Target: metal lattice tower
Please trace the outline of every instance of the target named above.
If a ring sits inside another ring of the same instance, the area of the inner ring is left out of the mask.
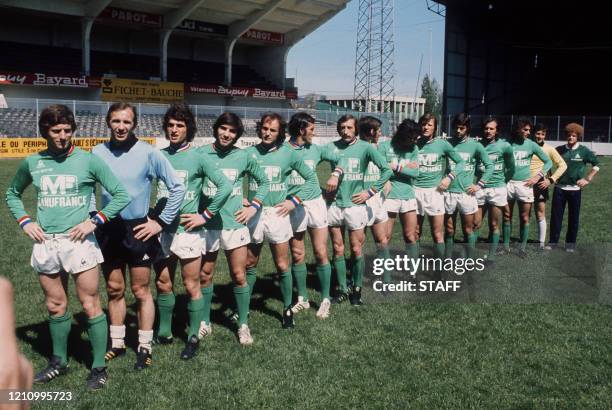
[[[362,111],[391,112],[391,101],[395,93],[394,86],[394,44],[393,21],[393,0],[359,0],[355,69],[354,92],[355,109]]]

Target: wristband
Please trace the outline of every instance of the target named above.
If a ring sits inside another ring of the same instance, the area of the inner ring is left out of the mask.
[[[22,229],[28,224],[32,222],[31,217],[28,215],[26,215],[18,219],[18,221],[17,221],[21,229]]]
[[[256,210],[260,210],[262,206],[261,202],[259,200],[255,199],[253,199],[250,204],[250,206],[254,207]]]
[[[302,204],[302,201],[300,197],[296,195],[288,195],[286,199],[291,201],[294,205],[296,207],[297,207]]]
[[[373,187],[371,187],[371,188],[367,190],[367,192],[370,198],[374,196],[377,192],[375,188]]]
[[[452,173],[448,173],[447,176],[452,182],[455,178],[455,177]]]
[[[481,180],[479,181],[478,181],[477,185],[481,187],[483,190],[485,187],[485,183]]]
[[[341,167],[337,167],[333,170],[332,175],[333,175],[339,178],[343,175],[343,169]]]
[[[99,226],[103,225],[104,224],[108,221],[107,217],[101,212],[96,212],[90,219],[90,220],[94,225]]]
[[[539,170],[537,174],[540,178],[544,178],[544,174],[540,169],[540,172]]]
[[[400,173],[403,168],[403,165],[400,163],[398,163],[394,168],[394,172]]]
[[[207,209],[206,209],[202,212],[201,216],[202,215],[206,222],[208,221],[214,217],[214,214],[212,213]]]

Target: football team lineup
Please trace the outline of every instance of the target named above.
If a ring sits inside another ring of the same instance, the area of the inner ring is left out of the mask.
[[[358,309],[373,292],[457,292],[469,284],[455,275],[504,269],[510,257],[526,264],[560,253],[560,235],[566,203],[570,214],[563,255],[576,256],[581,193],[599,171],[600,161],[581,141],[583,130],[577,123],[566,125],[567,144],[551,151],[545,142],[546,127],[519,118],[508,140],[500,139],[495,117],[485,119],[481,141],[470,138],[471,125],[468,115],[460,114],[453,119],[453,135],[448,140],[436,137],[437,119],[426,113],[419,121],[403,120],[389,141],[381,142],[381,122],[373,117],[342,116],[336,125],[340,139],[324,146],[314,145],[315,119],[307,113],[296,113],[287,124],[278,113],[264,113],[256,128],[262,143],[244,150],[234,147],[245,129],[239,116],[227,112],[218,117],[213,126],[214,143],[198,148],[191,146],[196,131],[194,117],[187,105],[174,103],[165,114],[163,127],[170,146],[160,151],[134,137],[137,114],[133,105],[118,102],[110,106],[106,119],[112,138],[88,153],[69,143],[77,125],[69,108],[55,104],[40,112],[39,126],[48,148],[21,161],[7,192],[7,204],[22,230],[34,243],[31,260],[44,293],[52,352],[47,366],[36,374],[35,381],[43,384],[67,374],[72,322],[66,279],[73,276],[76,295],[86,317],[86,327],[92,353],[87,389],[103,388],[115,361],[128,352],[128,306],[126,298],[134,297],[137,320],[136,371],[154,367],[153,352],[175,343],[176,317],[183,316],[186,329],[180,359],[191,361],[213,333],[213,297],[231,310],[227,315],[240,345],[252,345],[250,313],[257,281],[262,281],[259,260],[276,273],[272,282],[264,279],[265,291],[281,295],[280,321],[283,329],[294,329],[294,316],[317,305],[316,319],[326,319],[346,303]],[[230,274],[232,285],[221,297],[215,290],[214,273],[220,269]],[[31,217],[24,205],[24,190],[34,184],[37,201],[36,218]],[[550,240],[546,241],[546,203],[553,184]],[[518,210],[519,234],[515,249],[511,248],[514,204]],[[531,208],[538,226],[537,240],[529,247]],[[175,289],[175,270],[179,264],[186,300]],[[462,222],[463,246],[455,246],[457,214]],[[272,265],[261,256],[266,240],[270,247]],[[312,246],[315,267],[306,265],[307,246]],[[154,181],[160,181],[155,203],[150,203]],[[393,229],[397,218],[402,226],[398,238]],[[315,272],[316,285],[309,284],[309,272]],[[216,266],[219,249],[227,256]],[[369,226],[373,241],[365,243]],[[96,202],[96,184],[102,188]],[[127,296],[128,277],[132,296]],[[426,219],[431,232],[423,230]],[[418,280],[404,280],[418,274]],[[241,187],[248,186],[245,198]]]

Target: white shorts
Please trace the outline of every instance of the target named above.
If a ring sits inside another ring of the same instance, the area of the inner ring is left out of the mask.
[[[259,244],[266,240],[272,244],[276,244],[286,242],[293,236],[289,215],[281,216],[277,214],[277,208],[271,207],[263,207],[248,221],[248,227],[251,238],[251,243]]]
[[[162,232],[160,238],[160,242],[163,254],[167,258],[172,254],[176,255],[179,259],[189,259],[196,258],[205,253],[205,243],[204,230],[201,230],[193,232],[186,232],[174,233]]]
[[[321,196],[312,200],[303,201],[302,205],[297,207],[290,214],[290,219],[293,232],[304,232],[308,228],[326,228],[328,225],[327,210],[325,202]]]
[[[478,209],[478,203],[476,197],[467,193],[445,192],[444,194],[445,206],[445,210],[446,214],[450,215],[454,214],[457,210],[463,215],[468,215],[476,213]]]
[[[368,219],[368,212],[366,206],[354,206],[346,208],[340,208],[335,205],[331,205],[327,210],[329,226],[345,226],[350,230],[364,229],[367,225]]]
[[[394,213],[404,213],[417,210],[417,202],[415,198],[406,200],[400,199],[385,199],[384,206],[387,212]]]
[[[507,190],[508,200],[517,200],[524,203],[534,203],[534,198],[533,187],[526,186],[524,181],[518,181],[510,180],[507,184]]]
[[[485,204],[489,204],[500,207],[507,205],[508,201],[507,191],[506,187],[491,187],[478,190],[475,195],[479,207],[480,206],[484,206]]]
[[[93,232],[82,241],[71,242],[68,234],[45,234],[45,239],[43,243],[34,243],[31,259],[31,265],[37,272],[45,274],[54,274],[64,271],[68,273],[75,274],[83,272],[95,267],[104,261],[104,259]]]
[[[206,252],[217,252],[220,248],[224,250],[231,250],[248,245],[251,241],[249,230],[247,227],[236,229],[210,230],[205,230],[204,235],[205,238]]]
[[[418,215],[424,215],[433,216],[442,215],[445,213],[444,200],[444,196],[442,192],[438,191],[437,187],[429,188],[416,188],[415,186],[414,190],[417,203],[417,211]]]
[[[380,192],[377,192],[374,196],[370,198],[366,201],[366,205],[368,213],[368,219],[367,226],[371,226],[388,220],[388,215],[386,210],[384,206],[384,201]]]

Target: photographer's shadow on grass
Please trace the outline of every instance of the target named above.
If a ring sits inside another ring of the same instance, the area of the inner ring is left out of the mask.
[[[68,355],[70,360],[89,367],[93,360],[91,352],[91,346],[87,339],[87,318],[83,311],[73,315],[73,321],[68,338]],[[17,338],[22,342],[30,346],[33,351],[42,357],[50,357],[53,353],[48,321],[44,320],[40,322],[23,326],[17,327],[16,332]],[[137,345],[137,335],[132,335],[133,346]],[[135,315],[132,320],[136,322]]]

